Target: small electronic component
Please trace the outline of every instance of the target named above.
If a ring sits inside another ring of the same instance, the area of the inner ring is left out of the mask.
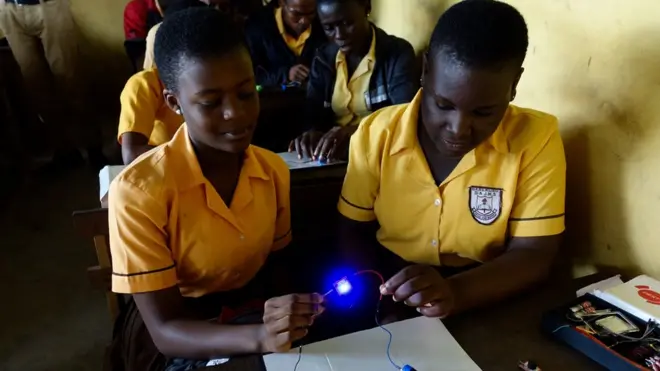
[[[352,285],[351,284],[348,280],[347,278],[344,278],[340,280],[336,282],[335,281],[334,288],[338,295],[345,295],[349,293],[352,289]]]
[[[605,329],[610,333],[620,335],[639,331],[638,327],[630,322],[625,320],[617,315],[612,315],[596,320],[594,323],[598,326]]]
[[[412,367],[413,366],[407,365],[405,365],[399,370],[404,371],[418,371]]]

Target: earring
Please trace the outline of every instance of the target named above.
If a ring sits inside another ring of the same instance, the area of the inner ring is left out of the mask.
[[[175,111],[176,114],[181,115],[182,115],[182,112],[180,108],[177,108]]]

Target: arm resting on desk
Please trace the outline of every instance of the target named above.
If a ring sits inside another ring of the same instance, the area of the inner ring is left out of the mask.
[[[505,253],[491,261],[471,270],[453,276],[448,279],[450,285],[455,296],[455,306],[453,312],[459,312],[503,299],[525,289],[547,277],[551,266],[561,241],[561,235],[554,236],[532,237],[515,237],[511,240]]]

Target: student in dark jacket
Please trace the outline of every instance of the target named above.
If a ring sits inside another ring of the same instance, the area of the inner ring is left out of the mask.
[[[289,151],[297,151],[298,155],[323,160],[343,158],[347,155],[349,139],[356,129],[362,118],[383,107],[410,102],[419,88],[420,76],[413,47],[405,40],[388,34],[370,22],[368,18],[371,9],[370,0],[318,0],[318,17],[326,36],[332,41],[319,49],[313,63],[307,90],[307,119],[311,129],[292,141]]]
[[[260,12],[251,17],[246,26],[246,35],[248,47],[252,57],[257,83],[263,86],[278,86],[292,82],[304,83],[309,75],[311,63],[318,47],[327,41],[321,26],[316,21],[317,0],[279,0],[278,7],[271,5],[267,6]]]

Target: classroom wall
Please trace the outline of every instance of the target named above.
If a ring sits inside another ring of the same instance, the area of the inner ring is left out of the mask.
[[[522,12],[528,22],[531,42],[516,104],[548,111],[559,117],[568,159],[567,248],[573,259],[578,273],[587,273],[600,266],[610,266],[646,272],[660,277],[660,243],[656,233],[660,226],[660,121],[660,45],[659,1],[655,0],[508,0]],[[122,14],[127,0],[70,0],[75,18],[84,36],[83,51],[88,60],[95,86],[100,89],[99,98],[114,107],[117,96],[129,73],[129,65],[123,51]],[[454,0],[373,0],[372,19],[386,31],[407,38],[418,51],[424,48],[437,18]]]
[[[656,0],[507,0],[525,15],[529,27],[530,45],[516,104],[551,112],[559,117],[568,162],[567,251],[574,259],[577,274],[589,273],[598,267],[617,267],[634,272],[640,271],[660,277],[660,131],[660,26],[657,16],[660,12],[660,3]],[[373,0],[372,18],[389,32],[405,37],[419,50],[424,48],[438,15],[449,5],[447,0]]]
[[[130,63],[123,49],[124,34],[123,29],[123,10],[129,0],[68,0],[71,4],[71,11],[80,30],[81,38],[81,50],[87,66],[85,72],[89,81],[93,82],[94,91],[97,92],[96,100],[111,113],[119,107],[118,95],[131,73]]]

